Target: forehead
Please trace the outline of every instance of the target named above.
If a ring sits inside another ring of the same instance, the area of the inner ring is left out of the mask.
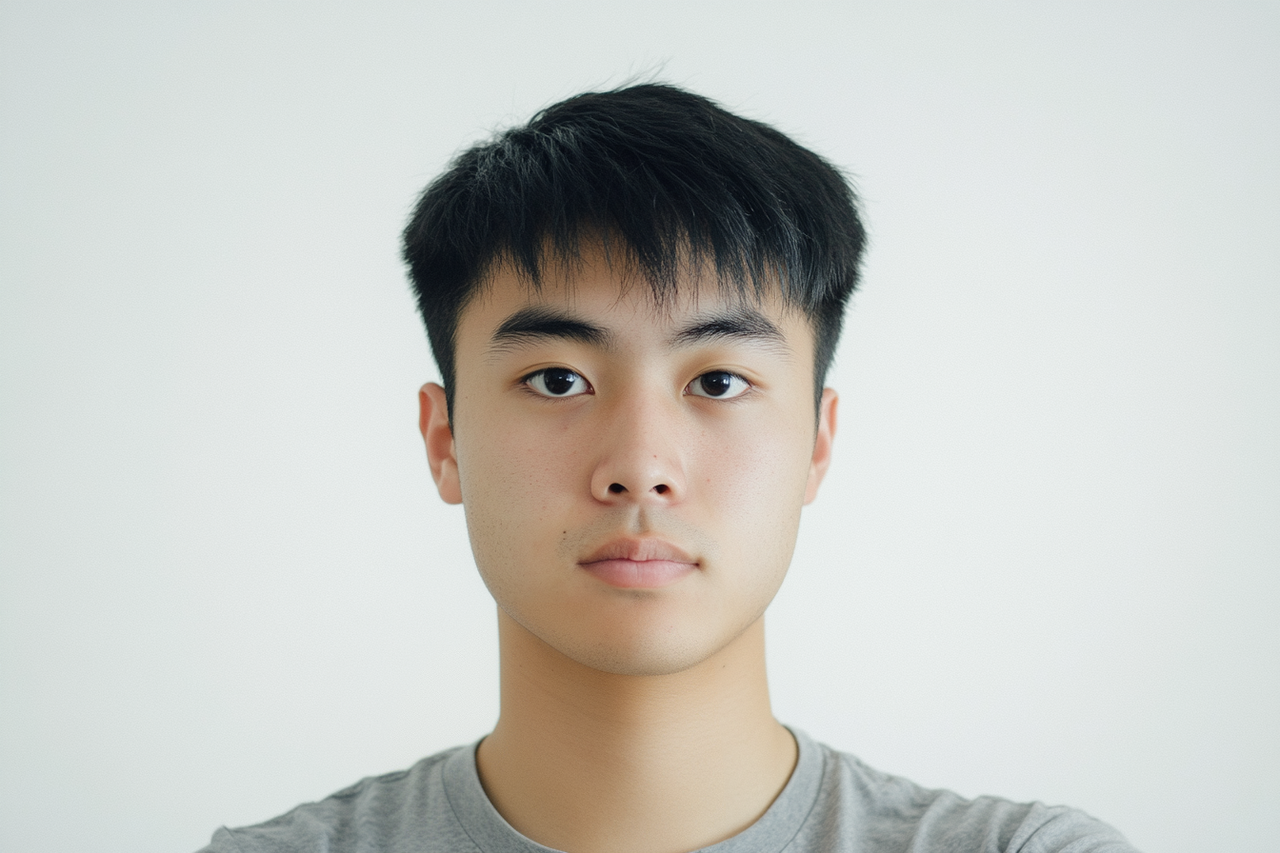
[[[718,318],[764,325],[778,330],[793,348],[812,349],[812,328],[802,311],[784,301],[779,288],[744,286],[722,279],[704,265],[686,264],[671,288],[658,288],[623,259],[610,255],[599,241],[583,245],[581,253],[568,258],[555,258],[543,266],[538,282],[512,262],[495,262],[461,313],[458,330],[459,337],[490,336],[516,314],[542,311],[591,318],[622,331],[686,328],[692,320]]]

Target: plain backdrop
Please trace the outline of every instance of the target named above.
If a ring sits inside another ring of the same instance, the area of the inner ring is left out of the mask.
[[[1273,2],[670,2],[60,3],[0,3],[0,401],[0,848],[9,851],[194,851],[218,825],[248,824],[485,733],[497,717],[495,610],[472,566],[461,510],[436,498],[416,429],[416,388],[435,375],[398,258],[398,233],[419,189],[460,149],[560,98],[645,74],[686,86],[783,129],[848,171],[862,193],[873,242],[832,380],[843,400],[836,459],[818,503],[807,509],[791,574],[767,618],[776,716],[874,765],[933,787],[1076,805],[1115,825],[1146,851],[1264,850],[1280,835],[1280,53],[1280,6]]]

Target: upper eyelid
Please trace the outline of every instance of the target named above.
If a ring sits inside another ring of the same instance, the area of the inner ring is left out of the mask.
[[[572,373],[590,384],[585,375],[579,370],[559,364],[547,365],[528,372],[521,376],[519,382],[526,382],[536,376],[550,370],[562,370]]]
[[[565,399],[571,397],[581,396],[584,394],[549,395],[541,392],[531,386],[531,380],[540,375],[552,370],[562,370],[578,377],[586,387],[585,394],[595,394],[594,386],[583,373],[576,369],[556,364],[546,366],[536,369],[525,374],[518,380],[518,386],[526,390],[530,393],[542,399]]]
[[[690,382],[696,381],[707,374],[724,373],[739,379],[751,386],[755,388],[758,383],[754,381],[749,377],[738,371],[730,369],[713,369],[701,371]]]
[[[685,392],[692,388],[702,377],[710,374],[723,373],[740,380],[747,386],[745,390],[731,397],[713,397],[708,395],[694,394],[690,395],[725,402],[741,399],[759,386],[747,376],[733,370],[723,369],[713,369],[701,372],[684,386]]]
[[[594,389],[593,383],[579,370],[561,365],[548,365],[528,372],[519,377],[518,383],[526,386],[533,378],[550,370],[564,370],[577,376],[590,387]],[[684,387],[688,387],[706,375],[716,373],[725,373],[742,381],[752,388],[757,387],[758,383],[742,373],[734,370],[726,369],[703,370],[693,377]]]

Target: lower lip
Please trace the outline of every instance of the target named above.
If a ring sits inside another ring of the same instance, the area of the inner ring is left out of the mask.
[[[585,570],[602,581],[614,587],[628,589],[655,589],[670,585],[695,571],[698,565],[692,563],[659,560],[637,561],[622,559],[611,559],[582,564]]]

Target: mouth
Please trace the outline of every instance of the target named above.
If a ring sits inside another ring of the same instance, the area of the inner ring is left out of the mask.
[[[581,567],[596,578],[611,586],[624,589],[657,589],[671,585],[699,569],[699,562],[686,552],[663,540],[645,538],[615,540],[598,549],[578,563]]]

